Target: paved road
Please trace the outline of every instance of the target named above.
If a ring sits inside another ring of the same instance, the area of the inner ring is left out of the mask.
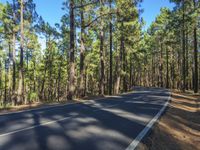
[[[169,91],[164,89],[152,88],[141,88],[137,87],[132,93],[96,101],[88,101],[84,103],[74,104],[62,106],[58,106],[53,108],[47,108],[12,114],[0,115],[0,150],[125,150],[130,144],[161,109],[168,99],[169,95]]]

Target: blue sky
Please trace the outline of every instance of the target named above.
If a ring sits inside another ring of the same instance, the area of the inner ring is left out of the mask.
[[[153,21],[154,21],[156,17],[160,12],[160,8],[165,7],[169,7],[167,8],[173,9],[174,5],[174,4],[169,2],[169,0],[143,0],[143,3],[141,5],[144,10],[143,14],[142,15],[142,16],[144,19],[146,23],[145,29],[147,29]]]
[[[36,4],[36,8],[38,13],[47,21],[52,25],[56,24],[54,23],[59,23],[61,17],[64,13],[65,12],[61,9],[62,5],[62,2],[66,0],[33,0]],[[148,28],[152,21],[154,21],[156,16],[159,14],[161,6],[162,7],[167,7],[171,9],[172,9],[174,5],[171,3],[169,3],[169,0],[143,0],[143,2],[141,5],[144,10],[142,16],[146,22],[146,23],[145,29]],[[3,2],[10,1],[12,0],[0,0],[0,2]]]

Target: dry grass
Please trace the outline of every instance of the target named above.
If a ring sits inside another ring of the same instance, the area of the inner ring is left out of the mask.
[[[160,120],[153,129],[149,137],[144,140],[138,147],[137,149],[142,150],[200,150],[200,112],[199,108],[200,104],[200,97],[197,95],[179,93],[175,92],[172,97],[171,104],[170,102],[169,108],[166,113]]]

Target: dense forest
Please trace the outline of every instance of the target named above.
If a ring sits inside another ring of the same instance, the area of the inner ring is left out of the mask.
[[[71,0],[63,1],[63,5],[61,9],[65,12],[59,23],[52,26],[41,17],[36,11],[36,6],[33,0],[13,0],[6,3],[0,3],[0,105],[4,106],[25,104],[33,102],[46,102],[68,100],[94,95],[107,95],[118,94],[131,90],[133,86],[162,87],[174,89],[179,89],[183,91],[192,90],[197,93],[200,87],[199,61],[200,19],[200,0],[171,0],[175,5],[174,9],[162,8],[155,20],[147,30],[144,29],[145,22],[140,14],[144,11],[140,6],[142,0]],[[41,39],[45,40],[45,49],[41,45]]]

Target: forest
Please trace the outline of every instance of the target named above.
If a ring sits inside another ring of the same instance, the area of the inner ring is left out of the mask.
[[[44,102],[65,101],[88,96],[101,95],[116,95],[131,90],[133,86],[158,87],[173,89],[177,89],[182,91],[191,90],[195,93],[199,93],[200,85],[199,49],[200,45],[200,0],[169,0],[176,5],[173,10],[166,8],[161,8],[160,13],[155,20],[147,30],[144,29],[145,21],[141,16],[144,10],[140,6],[143,0],[63,0],[63,4],[61,8],[65,13],[59,22],[52,26],[47,22],[37,13],[35,4],[33,0],[13,0],[6,3],[0,2],[0,103],[1,107],[39,102]],[[45,47],[42,47],[40,41],[42,38],[45,42]]]

